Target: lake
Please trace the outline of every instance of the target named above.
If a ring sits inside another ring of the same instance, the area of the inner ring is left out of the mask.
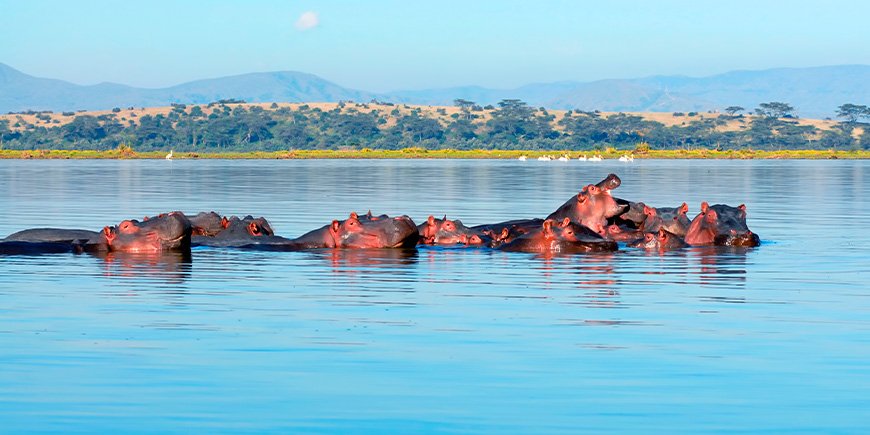
[[[870,424],[870,254],[870,161],[712,161],[558,162],[478,160],[328,160],[22,161],[0,160],[0,236],[33,226],[100,229],[123,220],[175,210],[267,217],[278,235],[294,237],[355,211],[409,215],[419,224],[430,214],[460,219],[467,225],[547,215],[584,186],[614,172],[623,179],[614,196],[658,206],[676,206],[687,201],[693,218],[701,201],[747,206],[749,227],[762,237],[762,247],[745,250],[688,249],[661,255],[625,248],[616,253],[548,257],[464,248],[354,251],[262,252],[195,247],[191,256],[80,255],[0,256],[0,432],[399,432],[523,433],[586,432],[865,432]]]

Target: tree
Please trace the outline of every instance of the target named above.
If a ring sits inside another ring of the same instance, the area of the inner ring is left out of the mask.
[[[89,115],[82,115],[76,117],[71,123],[62,126],[64,139],[71,141],[85,140],[94,141],[102,139],[106,136],[106,132],[96,117]]]
[[[761,103],[755,111],[758,115],[770,118],[794,117],[793,113],[795,109],[790,105],[782,102],[770,102],[766,103]]]
[[[475,102],[462,99],[455,99],[454,104],[459,107],[463,115],[464,119],[468,120],[472,119],[471,110],[476,106]]]
[[[745,110],[745,108],[740,106],[729,106],[724,109],[726,113],[730,116],[735,116],[736,114]]]
[[[858,105],[847,103],[839,106],[836,115],[837,117],[846,119],[848,123],[853,124],[857,122],[861,118],[866,118],[870,117],[870,109],[865,105]]]

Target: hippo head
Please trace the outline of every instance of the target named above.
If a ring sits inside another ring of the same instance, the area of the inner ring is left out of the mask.
[[[565,203],[557,210],[546,218],[560,221],[566,217],[573,221],[594,229],[598,225],[605,226],[607,219],[620,214],[624,211],[625,206],[618,203],[611,195],[610,191],[621,184],[619,177],[614,174],[609,174],[605,179],[597,183],[585,185],[576,196]]]
[[[690,222],[687,216],[688,206],[686,203],[682,203],[679,207],[671,208],[664,207],[656,209],[659,220],[660,227],[663,228],[669,232],[682,237],[686,235]]]
[[[644,233],[644,237],[628,245],[630,246],[645,249],[651,251],[656,250],[661,252],[669,250],[682,248],[687,246],[680,237],[662,228],[660,228],[656,233]]]
[[[349,248],[389,248],[412,247],[416,245],[419,239],[419,233],[415,224],[408,216],[400,216],[391,218],[387,217],[374,220],[366,219],[360,220],[356,213],[351,213],[348,219],[344,221],[334,220],[327,229],[334,242],[334,247]]]
[[[192,228],[192,235],[207,236],[212,237],[226,229],[226,218],[213,211],[209,212],[201,212],[196,215],[189,218]]]
[[[418,225],[418,230],[420,237],[420,243],[427,244],[440,244],[438,245],[464,243],[471,231],[458,220],[450,220],[445,217],[442,219],[437,219],[430,215],[425,223]]]
[[[103,232],[110,251],[131,252],[158,252],[170,250],[190,249],[191,223],[182,212],[173,212],[146,219],[142,222],[135,220],[126,220],[113,227],[104,227]]]
[[[637,226],[643,225],[642,224],[646,218],[646,216],[643,209],[647,206],[642,202],[632,202],[617,198],[614,198],[618,204],[622,205],[624,212],[617,216],[623,220],[631,222]]]
[[[274,236],[274,232],[269,223],[264,217],[255,218],[249,215],[241,219],[241,222],[244,226],[247,233],[252,236]]]
[[[753,247],[760,245],[760,237],[749,230],[746,221],[746,206],[742,204],[736,207],[720,204],[711,206],[704,201],[701,205],[701,211],[692,221],[687,231],[686,242],[691,245],[707,245]]]
[[[492,247],[497,243],[490,235],[483,233],[478,234],[476,233],[469,233],[467,234],[462,234],[460,237],[460,243],[461,243],[467,246],[483,246]]]

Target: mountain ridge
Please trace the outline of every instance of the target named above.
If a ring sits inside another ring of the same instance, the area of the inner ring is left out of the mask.
[[[742,106],[749,112],[763,102],[782,101],[794,106],[799,117],[833,117],[838,106],[845,103],[870,104],[870,65],[838,65],[800,68],[786,67],[761,70],[736,70],[710,76],[656,75],[632,79],[604,79],[584,82],[568,81],[529,84],[510,89],[496,89],[473,85],[456,87],[397,91],[379,93],[347,88],[310,73],[295,71],[259,72],[196,80],[162,88],[142,88],[109,82],[92,85],[79,85],[57,79],[34,77],[0,62],[0,113],[34,110],[70,111],[75,110],[103,110],[119,107],[165,106],[172,103],[203,104],[222,99],[238,99],[250,102],[334,102],[345,100],[363,102],[373,100],[397,103],[429,105],[452,105],[454,99],[463,98],[481,105],[494,104],[503,99],[518,98],[533,106],[560,109],[646,112],[679,112],[721,110],[728,106]]]

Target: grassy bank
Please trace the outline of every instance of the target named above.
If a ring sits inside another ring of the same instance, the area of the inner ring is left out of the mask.
[[[437,159],[516,159],[523,155],[532,160],[542,156],[567,156],[573,160],[583,156],[599,155],[606,159],[617,159],[627,153],[619,150],[582,152],[574,151],[473,150],[428,150],[417,148],[409,148],[400,150],[299,150],[268,152],[186,153],[173,153],[173,159],[406,159],[410,158]],[[806,150],[759,151],[751,150],[719,151],[698,149],[700,150],[651,150],[646,152],[629,154],[638,159],[870,159],[870,151]],[[81,150],[0,150],[0,159],[165,159],[165,152],[136,152],[128,148],[121,148],[107,151]]]

